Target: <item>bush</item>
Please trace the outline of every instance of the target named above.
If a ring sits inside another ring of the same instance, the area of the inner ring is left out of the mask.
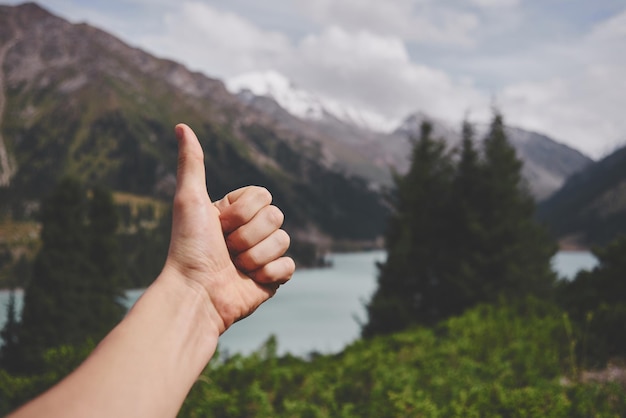
[[[610,383],[582,383],[569,371],[574,360],[570,351],[570,338],[562,312],[546,304],[527,299],[515,306],[482,305],[470,310],[461,316],[449,319],[430,329],[416,328],[392,335],[357,341],[337,355],[316,355],[307,360],[289,355],[278,357],[276,339],[270,338],[260,350],[248,356],[236,355],[229,357],[218,354],[198,379],[181,410],[179,417],[518,417],[611,417],[626,416],[626,395],[623,387]],[[64,347],[46,352],[47,372],[39,376],[19,377],[0,371],[0,414],[6,413],[60,379],[82,360],[92,346],[81,349]]]
[[[482,305],[458,317],[449,319],[433,329],[417,328],[390,336],[358,341],[338,355],[318,356],[309,361],[288,356],[276,358],[273,340],[261,351],[248,357],[237,356],[213,362],[201,376],[186,402],[180,416],[195,417],[284,417],[379,417],[384,416],[471,417],[499,416],[518,417],[623,416],[626,412],[626,396],[615,385],[562,384],[563,377],[571,371],[569,340],[561,311],[530,299],[513,307]]]

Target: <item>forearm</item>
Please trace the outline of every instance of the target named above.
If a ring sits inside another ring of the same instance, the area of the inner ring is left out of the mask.
[[[150,286],[124,319],[98,346],[86,361],[65,380],[45,394],[16,412],[11,418],[48,416],[79,417],[171,417],[175,416],[192,385],[215,351],[218,337],[218,328],[212,319],[213,313],[205,295],[190,288],[172,272],[165,272]]]

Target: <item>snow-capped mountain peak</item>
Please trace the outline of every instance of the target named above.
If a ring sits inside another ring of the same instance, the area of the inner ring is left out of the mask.
[[[228,79],[226,82],[226,86],[231,93],[237,94],[247,90],[258,96],[265,96],[270,97],[277,101],[281,106],[295,116],[305,119],[320,120],[324,114],[324,109],[320,101],[314,96],[306,91],[297,88],[283,75],[275,71],[266,71],[264,72],[258,72],[248,73]]]
[[[376,113],[340,103],[339,101],[314,94],[296,86],[285,76],[273,70],[247,73],[228,79],[225,83],[228,90],[235,95],[247,91],[257,96],[264,96],[273,98],[278,104],[294,116],[308,120],[322,120],[326,118],[335,118],[346,123],[377,132],[389,132],[397,126],[398,121],[388,119]]]

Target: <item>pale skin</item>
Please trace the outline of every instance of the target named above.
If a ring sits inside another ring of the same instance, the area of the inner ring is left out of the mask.
[[[293,259],[283,256],[289,245],[289,237],[281,228],[284,214],[271,203],[271,194],[261,187],[246,187],[234,191],[212,204],[206,188],[203,152],[196,136],[187,125],[176,125],[179,153],[176,193],[174,199],[173,224],[169,253],[162,272],[130,311],[123,321],[111,331],[82,365],[59,384],[13,413],[10,418],[51,417],[172,417],[176,415],[191,387],[215,352],[219,336],[236,321],[249,315],[261,304],[274,295],[278,287],[290,279],[295,269]]]

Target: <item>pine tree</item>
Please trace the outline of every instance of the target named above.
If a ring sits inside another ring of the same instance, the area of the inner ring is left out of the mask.
[[[89,203],[89,223],[87,232],[89,239],[89,256],[94,268],[94,275],[89,279],[90,287],[87,297],[90,301],[92,321],[91,334],[95,339],[100,339],[116,324],[122,319],[126,309],[121,303],[124,297],[124,281],[121,276],[120,251],[116,234],[119,222],[117,211],[111,192],[101,186],[97,186],[92,189],[92,197]]]
[[[414,143],[410,171],[404,176],[396,176],[394,199],[391,203],[395,210],[391,218],[386,238],[387,261],[379,266],[378,288],[367,307],[368,323],[361,329],[364,336],[393,332],[415,324],[430,325],[482,302],[496,302],[503,298],[511,300],[528,296],[547,298],[552,296],[555,276],[551,269],[551,260],[557,247],[534,219],[534,202],[526,188],[521,174],[522,164],[507,140],[502,117],[496,113],[483,144],[482,154],[474,147],[473,130],[467,122],[463,127],[463,139],[458,159],[453,159],[445,150],[445,143],[430,139],[430,124],[423,125],[420,139]]]
[[[512,298],[528,295],[544,298],[549,296],[554,287],[555,275],[551,268],[551,260],[558,249],[546,232],[534,219],[535,202],[529,192],[521,173],[522,163],[517,157],[514,149],[507,140],[502,116],[496,112],[483,144],[484,148],[483,191],[477,207],[482,227],[482,233],[480,250],[484,258],[478,267],[477,273],[482,276],[483,286],[483,301],[494,301],[502,296]]]
[[[21,358],[21,371],[26,372],[36,371],[41,364],[42,356],[46,349],[63,345],[81,345],[88,339],[100,339],[123,314],[118,298],[121,294],[114,240],[117,222],[110,194],[95,188],[93,199],[89,203],[85,187],[75,179],[67,178],[62,180],[52,193],[42,204],[42,246],[34,262],[31,280],[25,290],[24,305],[18,336]]]
[[[452,235],[449,242],[448,253],[451,260],[447,274],[448,298],[449,304],[448,313],[453,314],[460,313],[483,299],[481,266],[484,262],[485,225],[482,221],[479,206],[483,199],[485,191],[485,175],[479,150],[475,147],[474,129],[468,121],[464,121],[462,128],[462,139],[460,152],[454,176],[452,188],[453,192],[451,224]]]
[[[404,176],[395,175],[395,195],[390,199],[395,211],[391,217],[386,237],[387,261],[379,266],[378,289],[367,306],[368,320],[362,331],[364,336],[393,332],[418,323],[432,324],[440,318],[446,295],[441,270],[447,260],[445,255],[446,239],[450,234],[447,218],[450,208],[449,200],[453,167],[446,151],[445,142],[431,139],[432,126],[428,123],[423,123],[419,140],[414,141],[410,171]]]
[[[31,371],[38,367],[42,355],[46,348],[72,343],[79,343],[90,314],[89,307],[83,305],[84,297],[87,291],[87,278],[93,274],[93,267],[88,261],[88,244],[86,232],[86,206],[85,191],[80,183],[73,179],[65,178],[42,204],[42,230],[41,234],[42,246],[34,262],[31,280],[25,289],[23,310],[19,336],[19,344],[22,349],[24,371]]]

